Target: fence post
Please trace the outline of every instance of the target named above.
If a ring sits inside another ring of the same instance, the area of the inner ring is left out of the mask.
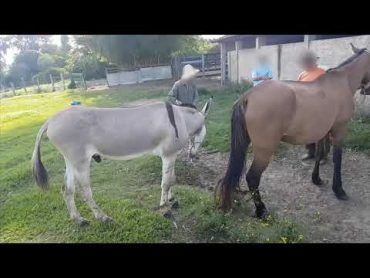
[[[24,91],[25,91],[26,94],[27,92],[26,85],[24,79],[24,77],[21,77],[21,79]]]
[[[202,68],[203,78],[205,78],[205,54],[202,54]]]
[[[63,73],[60,73],[60,75],[62,82],[63,86],[63,90],[66,90],[65,86],[65,82]]]
[[[40,86],[39,77],[37,77],[37,92],[41,92]]]
[[[109,72],[108,74],[108,70],[109,69],[105,68],[106,78],[107,86],[110,87],[108,79],[108,76]]]
[[[53,74],[49,74],[51,83],[52,85],[52,92],[56,91],[55,90],[54,81],[52,75]]]
[[[85,81],[84,76],[82,73],[81,75],[84,86],[84,89],[87,90],[87,86]]]
[[[14,84],[15,83],[11,82],[10,83],[13,93],[14,97],[16,95],[15,90]]]

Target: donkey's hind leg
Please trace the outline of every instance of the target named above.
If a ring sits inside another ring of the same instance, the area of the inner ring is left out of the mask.
[[[90,161],[86,161],[86,162],[79,164],[79,166],[74,169],[74,175],[79,185],[80,192],[84,200],[94,214],[95,218],[103,222],[108,222],[112,220],[112,218],[106,215],[100,208],[96,203],[93,198],[92,192],[90,184]]]
[[[174,170],[176,158],[177,158],[177,154],[171,154],[173,155],[162,156],[162,181],[161,186],[162,190],[161,195],[160,206],[163,206],[167,204],[170,199],[174,199],[171,191],[171,187],[175,182],[175,170]]]
[[[75,194],[75,187],[74,168],[72,164],[69,160],[65,158],[66,167],[65,180],[65,184],[62,188],[62,191],[65,202],[70,215],[70,218],[80,225],[84,225],[88,224],[88,221],[82,217],[81,216],[76,207],[75,202],[74,196]]]

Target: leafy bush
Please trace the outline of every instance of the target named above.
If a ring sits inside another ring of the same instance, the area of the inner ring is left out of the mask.
[[[75,81],[72,79],[70,83],[69,83],[67,88],[70,89],[75,89],[77,87]]]
[[[95,54],[89,53],[85,55],[76,52],[71,55],[67,61],[66,67],[65,67],[67,71],[71,73],[74,72],[83,73],[86,80],[102,78],[106,77],[105,76],[105,68],[108,63],[99,59]]]

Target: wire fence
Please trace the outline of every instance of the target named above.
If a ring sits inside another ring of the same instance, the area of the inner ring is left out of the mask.
[[[76,89],[82,89],[87,90],[87,84],[84,78],[82,73],[73,73],[70,74],[49,75],[49,83],[41,83],[39,78],[32,78],[32,85],[26,86],[16,86],[12,83],[10,83],[10,86],[6,87],[2,84],[0,86],[0,98],[10,97],[15,96],[27,94],[42,93],[53,92],[67,90],[73,79]]]

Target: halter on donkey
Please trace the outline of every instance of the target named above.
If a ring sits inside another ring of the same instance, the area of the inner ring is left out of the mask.
[[[280,141],[295,144],[305,144],[318,143],[318,147],[315,156],[315,164],[312,176],[313,183],[317,185],[324,184],[319,176],[319,163],[322,156],[322,140],[328,133],[332,136],[334,171],[332,188],[338,199],[344,200],[349,199],[342,187],[341,174],[342,144],[346,131],[347,124],[353,114],[354,105],[353,96],[357,89],[361,88],[363,94],[369,94],[370,72],[370,53],[365,49],[357,49],[351,44],[354,55],[338,66],[311,82],[285,81],[266,81],[242,95],[234,105],[231,122],[231,149],[228,167],[225,175],[219,182],[216,193],[220,200],[220,208],[229,209],[231,205],[231,192],[237,188],[245,166],[247,146],[251,143],[254,155],[254,159],[250,168],[246,175],[246,180],[256,207],[256,217],[263,218],[268,213],[258,191],[260,179]]]
[[[48,188],[48,179],[47,172],[41,161],[40,154],[40,146],[42,135],[46,132],[49,139],[64,157],[66,166],[65,185],[62,189],[64,198],[71,218],[80,224],[88,223],[79,213],[76,207],[74,197],[76,185],[84,200],[93,212],[97,219],[105,222],[111,220],[99,207],[94,201],[90,185],[90,163],[92,158],[99,162],[101,157],[116,160],[126,160],[138,157],[145,154],[152,154],[160,156],[162,160],[162,189],[160,206],[166,205],[173,198],[171,187],[175,182],[175,175],[174,166],[178,153],[189,144],[189,140],[195,142],[188,155],[194,157],[206,134],[205,117],[209,111],[211,98],[200,112],[193,108],[173,106],[170,104],[161,102],[129,108],[107,108],[73,107],[58,113],[47,121],[40,129],[36,139],[32,160],[34,177],[38,185],[43,188]]]

